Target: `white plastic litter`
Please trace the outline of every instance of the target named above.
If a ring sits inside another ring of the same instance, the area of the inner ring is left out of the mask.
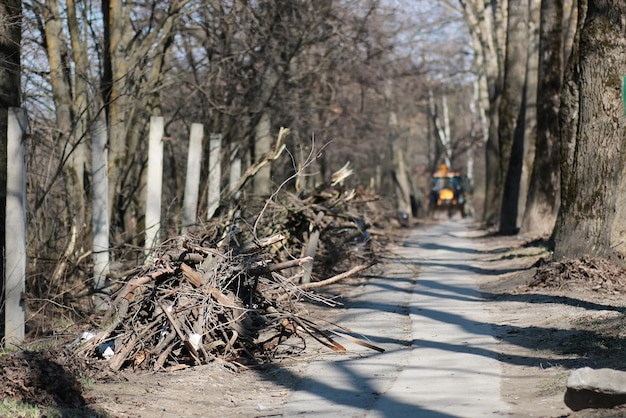
[[[110,360],[114,355],[115,354],[112,348],[108,346],[102,354],[102,357],[106,360]]]
[[[196,351],[197,350],[198,350],[200,346],[202,340],[202,336],[200,334],[196,333],[191,333],[189,336],[189,341]]]
[[[82,342],[87,341],[95,337],[96,335],[94,332],[84,331],[81,336],[81,338]]]

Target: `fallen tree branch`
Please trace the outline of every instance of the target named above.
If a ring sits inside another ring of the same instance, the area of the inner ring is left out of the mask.
[[[312,262],[313,258],[309,256],[297,259],[289,260],[284,262],[264,265],[254,267],[250,270],[252,274],[265,274],[274,272],[282,270],[293,267],[300,267],[304,265],[309,262]]]
[[[324,280],[316,282],[309,283],[305,283],[299,286],[298,287],[302,290],[307,290],[321,287],[332,284],[346,278],[351,276],[359,272],[371,267],[374,263],[368,263],[370,264],[360,265],[356,266],[345,272]]]
[[[198,365],[202,364],[198,356],[197,350],[193,346],[186,335],[181,331],[176,321],[168,310],[159,299],[158,303],[160,307],[168,319],[173,328],[178,336],[185,346],[194,360]]]

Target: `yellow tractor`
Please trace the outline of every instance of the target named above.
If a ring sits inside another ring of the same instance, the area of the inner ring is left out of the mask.
[[[449,218],[453,217],[456,211],[460,212],[462,217],[466,217],[466,193],[469,192],[463,186],[467,181],[457,172],[450,171],[446,165],[440,165],[438,171],[432,176],[429,207],[429,212],[433,218],[437,212],[447,211]]]

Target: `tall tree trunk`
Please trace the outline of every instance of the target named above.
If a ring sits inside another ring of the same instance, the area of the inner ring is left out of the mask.
[[[570,55],[567,59],[561,92],[561,96],[559,112],[559,123],[561,182],[561,201],[557,221],[553,235],[557,233],[558,226],[561,222],[560,218],[567,210],[568,199],[564,199],[564,196],[570,183],[571,170],[564,167],[574,161],[574,155],[577,139],[579,119],[580,92],[578,83],[580,76],[579,60],[580,56],[579,50],[581,30],[585,19],[587,4],[587,0],[583,0],[578,3],[577,12],[578,17],[577,26],[572,44],[572,50]]]
[[[502,175],[500,169],[500,152],[498,140],[498,112],[496,111],[499,100],[499,96],[495,101],[491,103],[489,114],[489,126],[485,150],[485,198],[483,214],[483,218],[486,225],[490,227],[498,225],[500,217],[501,197],[501,193]]]
[[[21,0],[0,0],[0,42],[0,93],[0,256],[0,272],[5,272],[5,261],[4,257],[6,244],[5,239],[7,168],[7,143],[8,111],[10,107],[20,107],[20,68],[21,64],[20,57],[20,52],[22,17]],[[0,278],[0,324],[4,324],[4,273]]]
[[[406,162],[404,156],[404,151],[405,147],[401,147],[399,143],[399,136],[397,115],[393,107],[393,87],[391,81],[388,80],[385,84],[384,89],[384,96],[387,108],[388,120],[387,129],[388,127],[388,137],[391,148],[392,160],[393,167],[392,172],[395,185],[398,212],[406,216],[406,222],[410,223],[412,213],[410,196],[411,192],[410,180],[407,174]]]
[[[109,142],[108,146],[110,166],[109,171],[109,198],[110,226],[113,231],[123,227],[122,221],[123,217],[123,205],[122,180],[127,160],[127,148],[126,144],[128,121],[131,117],[130,95],[125,88],[129,67],[126,54],[132,34],[129,25],[130,6],[124,6],[123,0],[102,0],[102,6],[104,21],[104,63],[102,84],[103,90],[103,100],[105,105],[109,135]]]
[[[73,92],[74,135],[74,145],[75,149],[70,160],[73,173],[76,179],[73,193],[74,201],[77,206],[78,219],[81,223],[80,228],[86,223],[87,209],[84,180],[85,170],[89,167],[90,161],[87,143],[88,130],[91,122],[90,94],[87,80],[89,68],[87,40],[85,22],[82,30],[77,14],[77,5],[75,0],[66,0],[67,19],[74,64],[74,70],[72,82]]]
[[[434,133],[436,140],[436,148],[434,166],[437,166],[440,162],[439,160],[441,155],[443,155],[443,163],[450,169],[451,169],[450,128],[446,95],[442,99],[443,121],[439,114],[438,108],[435,102],[434,94],[430,88],[429,91],[429,109]]]
[[[161,77],[167,61],[175,32],[175,22],[187,1],[170,2],[164,15],[162,10],[152,10],[150,31],[139,33],[143,29],[135,29],[131,21],[132,4],[121,0],[102,0],[104,27],[104,44],[102,92],[107,118],[109,134],[109,206],[112,234],[120,241],[136,234],[141,227],[140,218],[145,202],[140,197],[145,186],[143,174],[146,166],[146,122],[150,116],[161,116]]]
[[[626,122],[622,92],[623,79],[626,72],[626,22],[622,19],[626,14],[626,4],[621,0],[579,0],[580,29],[571,64],[574,68],[568,75],[565,89],[572,89],[562,98],[565,116],[561,122],[567,122],[578,111],[578,122],[576,134],[560,125],[564,135],[562,161],[563,181],[562,203],[555,235],[555,258],[560,259],[565,257],[576,258],[583,255],[600,256],[626,255],[626,165],[623,154],[626,150]]]
[[[542,236],[550,236],[553,230],[560,203],[560,150],[559,111],[563,73],[563,56],[562,52],[563,36],[563,0],[543,0],[541,7],[539,79],[538,88],[541,93],[537,95],[537,137],[535,158],[530,187],[522,229],[525,232],[538,234]]]
[[[68,41],[65,34],[63,21],[57,0],[47,0],[43,12],[45,27],[46,50],[50,67],[50,80],[55,106],[57,131],[55,136],[62,149],[62,174],[66,191],[66,215],[67,229],[73,232],[69,239],[68,248],[65,252],[69,255],[74,251],[74,243],[79,242],[78,238],[82,233],[85,226],[86,204],[83,179],[85,163],[84,145],[80,142],[85,140],[84,126],[78,126],[82,131],[78,136],[75,110],[76,104],[80,104],[82,112],[87,104],[83,97],[74,99],[72,91],[72,77]],[[63,276],[66,265],[60,261],[52,275],[53,279]],[[79,48],[73,51],[76,56],[86,52]],[[74,68],[79,70],[76,62]],[[72,26],[72,32],[77,29]]]
[[[563,28],[562,41],[562,49],[563,69],[567,68],[569,59],[571,54],[579,22],[578,15],[579,11],[578,4],[578,0],[563,0],[563,20],[562,24]]]
[[[528,28],[529,32],[528,41],[528,54],[526,74],[525,91],[526,102],[525,107],[523,168],[520,183],[520,188],[518,210],[517,225],[521,227],[523,220],[529,191],[532,172],[534,164],[535,153],[537,134],[537,100],[538,94],[537,90],[538,76],[539,48],[540,14],[540,6],[541,0],[529,0],[529,21]]]
[[[481,103],[488,120],[488,125],[485,152],[486,175],[485,186],[485,201],[483,213],[483,218],[487,225],[494,225],[498,223],[500,206],[500,193],[497,186],[501,184],[500,159],[500,153],[498,141],[498,111],[502,89],[504,69],[504,49],[506,34],[506,16],[507,2],[502,0],[496,0],[489,2],[477,0],[459,0],[472,40],[472,45],[476,53],[476,67],[479,79]]]
[[[512,234],[517,232],[517,221],[520,186],[524,152],[523,145],[524,137],[525,107],[526,102],[525,91],[526,72],[528,56],[528,0],[509,0],[507,42],[505,65],[505,71],[502,97],[499,108],[499,120],[498,131],[500,155],[500,171],[504,176],[504,183],[496,186],[496,194],[501,196],[500,233],[505,234]]]

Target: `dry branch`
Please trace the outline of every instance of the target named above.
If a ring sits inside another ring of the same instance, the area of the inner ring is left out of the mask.
[[[207,236],[193,235],[167,240],[157,251],[153,264],[136,269],[116,293],[95,337],[80,346],[76,352],[86,356],[101,355],[105,345],[116,351],[109,365],[116,370],[125,367],[149,370],[167,370],[214,361],[238,361],[242,358],[270,359],[285,341],[294,338],[304,344],[307,336],[339,353],[345,352],[346,348],[335,340],[336,335],[371,349],[381,351],[378,347],[341,332],[325,330],[311,319],[294,314],[303,310],[298,305],[304,298],[334,306],[335,302],[309,290],[332,284],[361,272],[375,263],[366,221],[355,207],[360,195],[354,191],[324,190],[320,188],[311,195],[296,196],[288,194],[281,204],[272,201],[264,207],[269,212],[276,210],[271,223],[258,229],[244,229],[252,223],[238,222],[241,227],[233,228],[233,221],[216,219]],[[311,283],[298,283],[304,273],[304,266],[310,267]],[[316,246],[308,240],[313,229],[317,233]],[[306,243],[317,250],[306,255]],[[314,281],[324,276],[332,276],[326,280]]]
[[[305,283],[299,286],[301,290],[308,290],[325,286],[332,284],[351,276],[372,266],[372,264],[365,265],[359,265],[352,268],[350,270],[327,279],[321,281],[310,283]]]

